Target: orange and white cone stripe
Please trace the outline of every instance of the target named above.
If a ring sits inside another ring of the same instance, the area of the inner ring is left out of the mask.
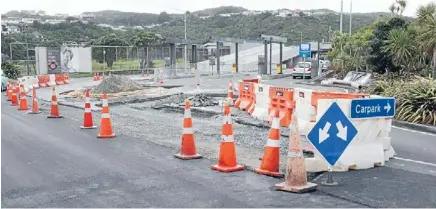
[[[13,89],[11,95],[12,95],[11,102],[11,106],[18,106],[18,96],[19,88],[20,87],[17,86],[13,87]]]
[[[20,111],[29,110],[27,102],[27,98],[26,93],[24,87],[24,85],[22,84],[20,84],[20,99],[19,106],[18,110]]]
[[[36,93],[36,89],[34,86],[32,89],[32,110],[27,113],[32,114],[37,114],[42,113],[39,110],[37,98]]]
[[[9,85],[7,92],[7,101],[11,101],[12,100],[13,86],[14,85],[10,84]]]
[[[55,88],[54,86],[52,89],[52,97],[51,108],[50,115],[46,117],[49,118],[62,118],[64,117],[60,115],[59,110],[57,99]]]
[[[229,105],[233,105],[234,101],[234,96],[233,91],[232,80],[230,80],[228,86],[228,96],[227,96],[230,100],[231,98],[231,104]]]
[[[275,185],[277,190],[300,193],[308,192],[317,189],[317,184],[307,182],[307,178],[305,166],[305,160],[302,151],[301,147],[300,134],[298,128],[298,122],[294,112],[291,117],[289,144],[287,166],[287,171],[285,179],[285,182]]]
[[[107,94],[104,93],[103,95],[102,104],[101,123],[100,128],[100,132],[97,136],[97,138],[111,138],[115,137],[115,133],[113,133],[110,115],[109,113],[108,98]]]
[[[93,121],[91,107],[90,98],[89,89],[85,94],[85,104],[84,121],[83,126],[80,127],[83,129],[92,129],[97,127],[93,125]]]
[[[237,165],[236,154],[233,132],[231,115],[230,111],[229,100],[224,103],[224,110],[223,123],[221,140],[220,147],[218,164],[211,166],[211,169],[216,170],[222,172],[230,172],[239,171],[244,169],[243,165]]]
[[[182,135],[182,140],[180,152],[175,154],[175,157],[185,160],[202,158],[200,157],[203,157],[196,152],[195,138],[193,129],[193,125],[190,106],[190,101],[186,99],[185,106],[184,117]]]
[[[280,130],[279,111],[275,110],[270,131],[268,137],[267,142],[261,164],[259,169],[255,169],[256,173],[277,177],[281,177],[284,175],[279,172],[280,156]]]

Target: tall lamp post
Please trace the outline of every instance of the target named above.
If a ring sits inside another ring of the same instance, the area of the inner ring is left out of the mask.
[[[187,12],[189,11],[177,9],[175,8],[171,8],[175,10],[184,12],[184,38],[186,42],[187,39]],[[184,67],[186,72],[187,66],[187,58],[188,60],[187,53],[187,46],[185,43],[184,48]]]

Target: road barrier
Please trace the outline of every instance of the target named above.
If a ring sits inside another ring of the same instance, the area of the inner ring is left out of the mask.
[[[260,120],[267,121],[269,116],[269,111],[270,101],[271,101],[269,97],[270,85],[262,84],[254,84],[255,101],[254,110],[252,114],[253,117]]]
[[[382,98],[384,97],[359,93],[325,92],[301,88],[282,88],[258,83],[258,79],[247,79],[239,81],[239,98],[234,105],[242,110],[248,110],[250,106],[254,106],[252,115],[254,118],[271,123],[275,110],[279,111],[280,122],[280,126],[285,127],[289,127],[293,113],[298,119],[298,130],[304,137],[311,131],[316,123],[333,101],[337,102],[348,118],[350,118],[351,101],[354,99],[365,98]],[[359,133],[333,169],[337,171],[345,171],[355,169],[365,169],[377,166],[383,166],[385,162],[392,158],[395,152],[391,145],[391,140],[390,135],[392,120],[391,118],[367,118],[363,119],[350,119],[357,128]],[[307,171],[313,172],[328,171],[328,165],[308,140],[302,139],[305,149],[314,153],[314,157],[305,159]]]
[[[290,125],[292,112],[295,107],[295,103],[293,97],[294,97],[294,93],[293,89],[289,88],[271,87],[270,86],[269,95],[270,99],[269,116],[268,120],[271,124],[273,118],[274,112],[275,110],[279,111],[280,126],[283,127],[287,127]]]

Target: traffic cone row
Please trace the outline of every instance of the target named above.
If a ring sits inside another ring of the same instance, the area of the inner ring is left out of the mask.
[[[93,79],[93,81],[97,81],[100,80],[99,75],[98,73],[95,73]]]
[[[228,86],[228,93],[227,98],[231,100],[231,105],[233,105],[234,101],[233,87],[232,82],[230,79]]]
[[[18,110],[21,111],[27,110],[30,108],[28,108],[26,92],[25,93],[24,85],[22,84],[20,84],[20,99],[19,106]]]

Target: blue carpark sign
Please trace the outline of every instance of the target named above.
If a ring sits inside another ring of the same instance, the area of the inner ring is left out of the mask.
[[[362,118],[381,118],[394,117],[395,113],[395,98],[371,98],[365,99],[353,99],[351,102],[351,112],[350,114],[351,118],[359,119]]]
[[[311,56],[311,44],[309,43],[303,43],[299,45],[299,57],[306,58],[310,58]]]
[[[308,135],[308,139],[319,152],[331,166],[334,166],[347,147],[358,133],[357,129],[340,108],[335,101],[327,110],[321,118],[317,122],[313,128]]]

